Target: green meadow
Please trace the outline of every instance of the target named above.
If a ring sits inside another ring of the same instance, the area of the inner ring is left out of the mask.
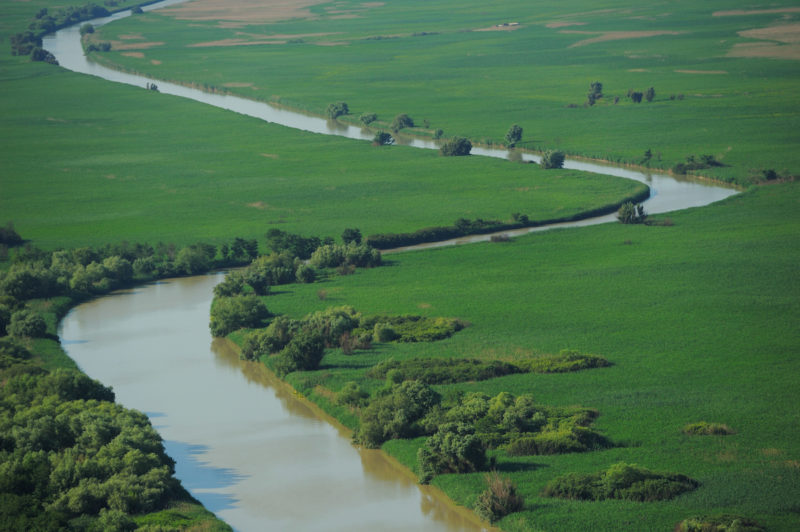
[[[264,301],[271,312],[296,317],[335,305],[351,305],[365,314],[414,314],[460,318],[470,325],[445,341],[414,344],[376,343],[370,351],[328,351],[319,371],[291,373],[286,380],[351,428],[358,424],[355,413],[328,400],[350,380],[374,391],[384,384],[363,374],[386,358],[445,357],[509,361],[569,349],[604,356],[612,366],[562,374],[519,374],[484,381],[436,386],[440,392],[530,393],[543,405],[594,407],[601,414],[592,426],[616,444],[606,450],[550,456],[513,457],[492,450],[499,471],[513,480],[526,499],[525,508],[498,523],[503,530],[671,530],[682,518],[728,512],[756,519],[770,531],[800,529],[799,337],[800,188],[795,181],[756,186],[715,205],[669,214],[672,226],[612,225],[537,233],[513,240],[383,256],[386,265],[345,276],[330,275],[311,285],[288,285]],[[533,6],[524,2],[387,2],[380,5],[345,0],[310,7],[313,16],[243,24],[180,20],[154,11],[105,26],[95,38],[115,42],[111,52],[94,56],[123,68],[323,114],[331,101],[348,101],[353,124],[362,112],[375,112],[384,128],[398,112],[411,114],[424,137],[436,129],[489,144],[499,144],[511,123],[524,126],[523,147],[636,164],[651,149],[650,167],[669,168],[691,155],[711,154],[728,166],[703,170],[703,175],[742,184],[759,183],[764,169],[797,176],[800,111],[795,44],[743,31],[798,23],[798,10],[712,17],[714,11],[762,7],[716,0],[703,3],[650,2],[632,7],[617,1],[570,0]],[[616,203],[642,189],[627,180],[476,157],[444,158],[437,153],[300,132],[162,94],[82,76],[0,52],[0,225],[12,220],[20,235],[46,250],[127,242],[219,243],[238,237],[262,239],[272,227],[301,234],[338,237],[346,227],[359,227],[363,234],[411,231],[464,218],[509,219],[515,211],[541,221]],[[624,501],[579,502],[542,497],[541,491],[549,480],[568,472],[595,472],[621,461],[692,476],[701,487],[670,501],[647,503]],[[458,503],[470,507],[484,487],[482,473],[437,476],[433,482]],[[3,45],[50,1],[6,2],[0,8]],[[413,470],[422,439],[387,441],[383,449]],[[71,366],[55,341],[39,339],[31,345],[47,368]],[[686,436],[681,428],[699,421],[726,424],[736,432],[726,436]],[[30,303],[48,316],[51,333],[65,301]],[[189,46],[227,39],[287,42],[258,46]],[[602,81],[604,96],[593,106],[584,106],[591,81]],[[653,34],[573,45],[612,32],[644,32]],[[626,91],[656,89],[653,102],[631,103]],[[170,509],[138,524],[176,523]],[[785,58],[729,56],[760,48]],[[519,30],[471,31],[514,21]],[[791,2],[778,0],[769,9],[794,8]]]
[[[471,324],[448,339],[431,343],[407,344],[382,343],[348,356],[337,350],[327,353],[318,371],[289,374],[290,382],[353,427],[352,413],[345,407],[332,405],[328,398],[350,380],[374,390],[383,382],[365,378],[364,371],[385,358],[458,357],[513,361],[521,357],[570,349],[605,356],[613,366],[570,373],[512,375],[480,382],[435,386],[439,392],[531,393],[543,405],[595,407],[601,414],[593,426],[618,445],[612,449],[554,456],[513,457],[496,450],[497,469],[514,480],[526,498],[525,511],[499,522],[503,530],[670,530],[679,521],[693,515],[728,513],[750,516],[770,530],[793,530],[800,524],[796,502],[800,499],[800,447],[797,436],[798,337],[796,324],[800,309],[800,286],[796,278],[800,249],[800,188],[794,183],[755,189],[706,208],[670,214],[675,226],[627,226],[619,224],[538,233],[503,243],[487,243],[386,256],[389,265],[308,285],[296,285],[264,300],[272,312],[296,317],[331,306],[350,305],[364,314],[408,314],[455,317]],[[652,503],[618,501],[571,502],[539,496],[546,481],[570,471],[591,472],[620,461],[685,474],[700,481],[701,487],[672,501]],[[458,502],[470,507],[483,487],[482,473],[437,476],[434,482]],[[420,439],[388,441],[383,448],[414,470]],[[700,421],[724,423],[736,432],[727,436],[687,436],[681,432],[684,425]]]
[[[408,112],[425,136],[440,128],[446,136],[465,136],[481,143],[501,143],[511,123],[524,127],[523,147],[538,150],[557,148],[571,154],[632,164],[642,163],[646,150],[651,150],[650,166],[668,169],[692,155],[710,154],[727,166],[705,170],[704,175],[740,183],[758,181],[766,168],[784,175],[797,175],[800,161],[797,151],[800,101],[797,89],[797,11],[793,1],[770,2],[766,14],[747,2],[714,1],[690,4],[654,1],[632,5],[615,0],[591,3],[579,0],[531,5],[520,0],[501,2],[427,2],[419,0],[367,4],[348,0],[312,5],[310,14],[297,13],[287,20],[267,20],[268,15],[221,21],[192,18],[191,4],[172,11],[133,17],[102,29],[93,38],[114,43],[110,54],[95,53],[97,60],[164,79],[181,81],[323,114],[329,102],[347,101],[354,122],[362,112],[377,113],[380,127],[386,127],[395,115]],[[584,106],[591,81],[603,82],[603,95],[594,106]],[[627,97],[629,90],[644,92],[653,86],[654,100],[637,104]],[[495,31],[477,31],[513,21],[519,24]],[[728,14],[737,9],[752,12]]]
[[[644,190],[644,185],[627,180],[567,170],[543,170],[538,166],[494,159],[440,157],[437,152],[398,146],[373,147],[370,143],[296,131],[177,98],[69,73],[48,64],[7,65],[0,73],[4,97],[0,103],[0,128],[5,134],[0,158],[3,176],[0,204],[3,224],[12,219],[19,232],[42,248],[73,247],[127,241],[190,243],[200,240],[218,243],[236,236],[260,239],[272,227],[294,232],[336,237],[347,227],[359,227],[364,234],[410,231],[436,225],[452,225],[458,218],[510,220],[513,212],[525,213],[533,220],[547,220],[617,203]]]

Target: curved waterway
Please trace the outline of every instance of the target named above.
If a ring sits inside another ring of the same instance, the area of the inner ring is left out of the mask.
[[[476,531],[482,529],[469,512],[452,506],[442,495],[429,487],[419,486],[411,475],[381,452],[355,448],[343,430],[325,420],[257,363],[241,361],[226,340],[212,339],[207,325],[213,286],[222,280],[223,274],[167,280],[99,298],[72,309],[60,324],[60,337],[67,352],[87,374],[114,388],[119,403],[146,412],[165,441],[167,453],[176,460],[176,475],[194,496],[238,531]]]
[[[450,506],[435,490],[417,485],[414,478],[380,452],[353,448],[346,434],[324,419],[257,364],[242,362],[225,341],[212,340],[207,325],[212,289],[223,277],[218,274],[160,282],[98,299],[75,308],[62,321],[60,335],[66,351],[88,375],[114,387],[119,403],[146,412],[164,439],[168,453],[176,460],[177,476],[197,499],[238,530],[377,530],[464,531],[481,529],[470,513]],[[208,93],[192,88],[113,70],[86,60],[80,42],[78,25],[44,38],[44,47],[54,54],[63,68],[143,88],[155,82],[162,93],[175,95],[301,130],[370,141],[374,132],[230,95]],[[731,188],[654,173],[644,173],[621,167],[567,159],[564,167],[637,180],[651,187],[646,211],[653,214],[706,205],[737,193]],[[539,162],[539,156],[520,152],[476,147],[471,152],[477,155]],[[581,226],[614,221],[614,214],[580,221],[505,232],[512,235],[558,227]],[[397,142],[424,149],[438,149],[437,142],[400,137]],[[404,249],[464,243],[489,239],[488,234]],[[91,22],[97,27],[131,14],[127,11]],[[144,8],[150,10],[186,0],[169,0]]]

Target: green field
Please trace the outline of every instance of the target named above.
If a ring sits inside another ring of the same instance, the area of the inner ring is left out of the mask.
[[[499,451],[498,468],[517,482],[528,501],[521,519],[516,513],[499,524],[507,530],[670,530],[675,523],[694,514],[733,513],[751,516],[772,530],[792,530],[800,526],[796,503],[800,498],[800,445],[797,438],[798,362],[797,318],[800,313],[800,288],[796,276],[800,250],[800,186],[789,184],[754,190],[712,206],[673,214],[674,227],[608,225],[535,234],[506,243],[490,243],[389,256],[392,265],[309,285],[299,285],[265,300],[271,311],[298,317],[329,306],[349,304],[365,314],[415,314],[457,317],[472,324],[445,341],[416,344],[376,344],[376,349],[347,356],[336,350],[326,356],[319,371],[290,374],[290,381],[322,404],[327,404],[319,385],[338,391],[347,380],[364,380],[363,371],[383,359],[439,356],[513,360],[528,353],[555,353],[565,348],[602,355],[614,364],[610,367],[564,374],[508,376],[478,383],[442,386],[438,390],[531,393],[542,404],[596,408],[601,413],[594,426],[621,446],[609,450],[554,456],[511,457]],[[594,471],[620,461],[686,474],[701,481],[700,489],[668,503],[566,502],[538,496],[547,480],[569,471]],[[469,506],[482,488],[482,474],[442,476],[433,481],[458,501]],[[685,424],[704,420],[728,424],[736,435],[688,437],[680,432]],[[418,440],[389,442],[383,447],[414,469]],[[347,421],[347,409],[327,407]],[[321,288],[328,293],[323,302],[316,295]]]
[[[471,325],[446,341],[409,345],[381,344],[352,356],[329,351],[320,371],[289,374],[288,380],[351,427],[358,423],[350,410],[331,407],[326,398],[384,358],[461,357],[508,360],[567,348],[605,356],[613,366],[566,374],[509,376],[476,383],[441,386],[440,390],[530,393],[543,404],[595,408],[601,413],[593,427],[619,445],[599,452],[513,458],[494,450],[500,472],[513,478],[526,498],[525,510],[500,522],[503,530],[667,530],[692,515],[734,513],[754,518],[770,530],[800,529],[799,334],[800,186],[787,182],[754,187],[717,205],[670,214],[674,226],[610,225],[529,235],[512,241],[384,256],[387,266],[286,288],[264,300],[271,311],[297,317],[328,306],[348,304],[363,312],[458,317]],[[361,112],[378,112],[380,126],[402,111],[429,125],[414,131],[428,136],[433,129],[498,144],[512,122],[524,126],[523,148],[558,148],[576,155],[634,163],[652,149],[651,166],[667,168],[691,155],[712,154],[727,165],[702,174],[744,184],[760,180],[762,169],[797,176],[800,114],[796,44],[783,34],[738,34],[756,28],[797,25],[800,12],[785,0],[764,6],[718,1],[692,5],[656,1],[632,8],[617,1],[596,3],[574,0],[532,7],[524,2],[406,2],[377,4],[344,1],[311,7],[312,17],[244,24],[181,20],[153,12],[105,26],[97,37],[116,43],[101,60],[158,77],[203,85],[322,114],[330,101],[348,101],[353,123]],[[337,238],[345,227],[359,227],[364,235],[452,224],[458,217],[508,220],[515,211],[541,221],[611,204],[641,189],[625,180],[482,158],[442,158],[436,153],[299,132],[161,94],[82,76],[2,53],[0,59],[0,225],[12,220],[22,236],[46,250],[132,241],[217,244],[235,237],[260,239],[269,228]],[[595,472],[619,461],[686,474],[700,481],[700,489],[671,501],[655,503],[562,501],[539,496],[546,482],[566,472]],[[0,6],[3,45],[50,1],[33,0]],[[481,474],[439,476],[433,481],[459,503],[470,507],[483,487]],[[728,424],[736,434],[688,438],[680,429],[699,420]],[[412,469],[421,440],[394,440],[383,447]],[[49,368],[69,365],[52,340],[37,340],[33,347]],[[570,47],[584,39],[625,31],[680,32],[601,41]],[[220,40],[286,40],[286,44],[192,47],[187,45]],[[605,95],[594,107],[583,107],[591,81],[603,81]],[[635,105],[625,96],[629,88],[643,91],[655,86],[656,100]],[[713,11],[764,7],[778,12],[712,17]],[[468,31],[513,21],[521,24],[513,31]],[[727,56],[757,49],[784,59]],[[382,382],[362,381],[374,391]]]
[[[4,97],[0,103],[0,129],[5,133],[0,162],[3,172],[0,207],[3,223],[12,220],[20,234],[47,249],[130,241],[190,243],[200,240],[218,243],[236,236],[261,239],[272,228],[337,238],[346,227],[359,227],[363,234],[410,231],[434,225],[452,225],[457,218],[510,220],[512,212],[527,213],[531,220],[553,219],[616,203],[645,189],[643,185],[627,180],[567,170],[542,170],[539,166],[478,157],[442,158],[436,152],[399,146],[373,147],[370,143],[296,131],[185,100],[65,72],[48,64],[5,65],[0,74]]]
[[[266,14],[220,21],[192,19],[191,3],[173,13],[137,16],[104,28],[94,38],[111,41],[118,48],[95,58],[163,79],[179,80],[323,114],[329,102],[348,101],[354,121],[362,112],[375,112],[386,125],[399,113],[409,113],[419,126],[428,120],[427,135],[434,129],[488,143],[502,143],[507,128],[515,122],[525,129],[522,146],[539,150],[553,147],[575,155],[638,164],[648,148],[654,155],[649,165],[667,169],[691,155],[711,154],[728,166],[703,172],[714,177],[744,183],[760,178],[762,170],[772,168],[782,175],[797,175],[800,165],[797,151],[800,101],[798,94],[796,35],[799,14],[793,1],[772,2],[763,14],[752,3],[716,1],[676,6],[673,2],[653,1],[631,5],[617,0],[588,3],[582,0],[532,5],[519,0],[504,3],[410,1],[372,4],[344,0],[312,6],[311,15],[273,22]],[[583,107],[592,81],[602,81],[604,95],[594,107]],[[655,88],[655,100],[634,105],[627,97],[628,89],[644,91]],[[475,31],[514,21],[513,31]],[[725,15],[736,8],[754,13]]]

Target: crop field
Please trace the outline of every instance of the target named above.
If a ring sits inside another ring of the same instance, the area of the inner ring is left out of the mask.
[[[622,179],[568,170],[543,170],[539,166],[479,157],[441,157],[434,151],[398,146],[373,147],[370,143],[296,131],[177,98],[68,73],[49,65],[10,65],[0,73],[5,98],[0,101],[0,127],[5,134],[0,160],[3,174],[0,210],[4,223],[11,220],[24,237],[47,249],[130,241],[190,243],[200,240],[217,242],[237,236],[262,240],[269,228],[336,237],[347,227],[359,227],[364,234],[411,231],[434,225],[452,225],[457,218],[510,220],[512,213],[525,213],[533,220],[551,219],[617,203],[644,190],[644,185]]]
[[[796,175],[800,164],[797,151],[800,101],[797,76],[800,12],[792,1],[777,1],[762,9],[748,3],[716,1],[677,6],[673,2],[653,1],[632,5],[617,1],[591,2],[579,0],[531,5],[519,0],[501,3],[404,1],[367,3],[346,1],[298,4],[298,12],[285,12],[285,2],[263,2],[260,10],[244,1],[222,11],[216,0],[199,0],[111,25],[92,38],[112,42],[112,52],[94,54],[97,60],[166,79],[182,81],[323,114],[329,102],[348,101],[354,122],[361,113],[376,113],[383,128],[400,112],[414,117],[418,134],[430,135],[435,129],[487,143],[502,143],[505,132],[514,122],[524,127],[523,147],[538,150],[552,148],[587,157],[639,164],[650,149],[650,166],[668,169],[692,155],[709,154],[726,166],[703,171],[704,175],[745,184],[760,179],[764,170],[773,169],[782,175]],[[603,96],[592,106],[586,105],[590,84],[600,80]],[[651,87],[655,90],[652,102],[633,103],[628,92],[644,92]]]
[[[503,531],[670,530],[683,518],[731,513],[755,519],[768,530],[800,530],[800,332],[800,187],[795,179],[800,173],[800,11],[795,2],[647,2],[633,7],[620,1],[504,2],[404,0],[400,2],[249,0],[193,0],[181,6],[134,16],[99,29],[90,40],[111,42],[111,52],[93,52],[93,59],[125,69],[324,115],[330,102],[347,101],[351,113],[337,120],[357,124],[362,113],[377,113],[373,128],[387,130],[395,114],[407,113],[415,119],[413,134],[429,137],[438,129],[486,144],[501,144],[510,124],[525,128],[519,147],[667,169],[691,156],[711,155],[723,164],[697,173],[744,186],[743,193],[711,206],[658,216],[663,225],[609,225],[538,233],[508,241],[385,255],[384,265],[341,276],[325,271],[315,283],[286,285],[263,300],[271,312],[297,318],[332,306],[350,305],[362,313],[460,318],[468,326],[444,341],[407,344],[376,342],[371,350],[328,350],[319,370],[291,372],[286,380],[347,426],[357,429],[359,411],[330,401],[352,380],[374,394],[385,382],[365,375],[369,368],[388,359],[470,359],[511,362],[567,349],[606,357],[610,366],[567,373],[508,375],[487,380],[434,386],[446,398],[469,392],[531,394],[538,404],[597,409],[592,427],[614,444],[600,451],[512,457],[504,450],[489,451],[499,472],[516,482],[526,506],[497,523]],[[263,240],[268,229],[339,238],[345,228],[359,228],[364,235],[452,224],[457,218],[509,220],[515,212],[543,221],[609,205],[641,192],[643,186],[628,180],[477,157],[442,157],[435,152],[301,132],[161,94],[79,75],[3,52],[0,61],[0,226],[10,221],[25,239],[45,250],[129,242],[220,243],[235,237]],[[699,488],[667,502],[575,501],[543,496],[544,485],[561,474],[596,472],[620,461],[696,478]],[[484,486],[483,473],[437,475],[432,481],[457,503],[471,508]],[[51,0],[33,0],[0,5],[2,46],[42,8],[56,6]],[[382,448],[414,471],[424,438],[389,440]],[[38,339],[30,345],[47,368],[72,366],[52,339]],[[697,422],[722,423],[732,430],[730,435],[688,436],[681,429]],[[27,303],[38,312],[62,311],[69,299]],[[653,101],[632,102],[628,92],[655,89]],[[602,82],[602,96],[588,106],[587,95],[591,82]],[[780,179],[765,184],[763,171],[772,169]]]
[[[386,358],[445,357],[512,361],[531,354],[556,353],[566,348],[605,356],[613,366],[570,373],[512,375],[479,382],[437,386],[439,392],[532,393],[537,402],[559,406],[580,405],[601,412],[594,426],[619,446],[600,451],[549,456],[514,457],[497,451],[498,469],[516,482],[526,497],[526,511],[499,522],[503,530],[671,530],[676,523],[692,515],[730,513],[750,516],[771,530],[793,530],[800,524],[796,503],[800,498],[800,475],[797,430],[798,339],[796,319],[800,311],[796,265],[800,257],[798,234],[800,187],[794,184],[757,189],[712,206],[671,215],[674,227],[608,225],[542,233],[503,243],[490,243],[387,256],[391,265],[308,285],[296,285],[264,300],[271,312],[297,317],[332,306],[350,305],[364,314],[413,314],[455,317],[471,324],[445,341],[414,344],[375,344],[374,349],[347,356],[336,350],[326,355],[319,371],[290,374],[290,381],[347,423],[350,411],[328,403],[325,387],[335,392],[352,379],[369,388],[382,384],[364,376],[364,370]],[[539,495],[546,481],[569,471],[590,472],[620,461],[686,474],[701,481],[700,489],[669,502],[643,503],[620,501],[568,502]],[[483,487],[482,473],[442,476],[433,480],[458,502],[470,506]],[[392,440],[383,447],[414,470],[421,440]],[[680,432],[685,425],[700,421],[725,423],[737,433],[726,436],[688,436]]]

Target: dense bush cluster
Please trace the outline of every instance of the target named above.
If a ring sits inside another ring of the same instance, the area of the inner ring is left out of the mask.
[[[370,369],[367,373],[367,377],[379,379],[385,379],[389,371],[396,371],[405,380],[418,380],[428,385],[441,384],[448,384],[471,381],[479,381],[520,372],[519,368],[509,363],[493,360],[488,361],[476,359],[442,358],[415,358],[401,361],[390,359],[382,362]]]
[[[607,447],[611,444],[606,438],[588,427],[598,415],[596,411],[578,407],[558,408],[537,404],[529,394],[515,396],[505,391],[493,397],[478,391],[462,397],[448,408],[441,408],[431,413],[429,423],[435,426],[447,422],[465,423],[475,427],[477,435],[488,448],[505,447],[512,455],[555,454],[574,452],[583,452]]]
[[[487,465],[486,449],[483,443],[475,434],[475,430],[472,426],[462,423],[445,423],[432,435],[418,451],[417,460],[420,482],[426,485],[435,475],[447,473],[464,473],[484,470]]]
[[[760,525],[755,520],[745,517],[737,515],[724,514],[713,516],[699,516],[686,519],[680,522],[674,529],[675,532],[765,532],[766,529]]]
[[[213,302],[210,313],[210,321],[209,326],[213,336],[221,337],[241,328],[256,328],[262,326],[264,321],[269,317],[270,313],[260,297],[250,294],[230,297],[216,298]]]
[[[129,515],[162,509],[169,498],[184,494],[177,480],[173,478],[174,462],[166,455],[160,438],[144,414],[113,404],[114,392],[75,370],[58,370],[52,373],[39,369],[8,378],[0,390],[0,520],[4,528],[21,530],[104,529],[113,521],[125,523],[128,529],[135,528]]]
[[[728,435],[733,434],[736,432],[725,424],[700,421],[702,422],[690,423],[683,428],[683,433],[689,435]]]
[[[624,224],[637,224],[644,223],[647,219],[647,215],[642,204],[636,205],[632,202],[625,202],[620,208],[617,215],[619,221]]]
[[[166,277],[204,273],[215,267],[241,264],[251,261],[257,254],[256,242],[237,238],[229,245],[216,246],[204,243],[195,244],[178,249],[173,244],[159,244],[155,247],[148,244],[131,244],[125,243],[97,248],[78,248],[45,252],[31,246],[20,249],[15,255],[9,268],[0,273],[0,293],[21,300],[56,297],[62,295],[79,298],[106,293],[114,289],[134,282]]]
[[[715,156],[706,154],[707,155],[702,155],[698,158],[693,155],[688,156],[685,163],[679,163],[674,166],[672,170],[675,174],[684,175],[689,171],[690,171],[715,167],[721,167],[725,165],[715,159]]]
[[[389,339],[381,340],[376,337],[376,341],[394,341],[406,343],[421,342],[429,342],[447,338],[464,328],[466,324],[461,320],[454,318],[437,317],[433,318],[414,315],[391,316],[383,315],[364,317],[360,322],[359,327],[367,331],[377,331],[382,325],[384,330],[390,329]]]
[[[693,490],[699,486],[699,482],[681,474],[654,472],[636,465],[621,462],[613,465],[604,471],[589,474],[571,473],[555,478],[548,483],[543,491],[544,496],[584,500],[624,499],[641,502],[648,502],[672,499],[682,493]]]
[[[421,435],[429,432],[423,427],[422,420],[429,411],[441,401],[441,396],[428,386],[417,381],[405,381],[384,391],[372,400],[363,412],[359,429],[354,436],[355,442],[370,448],[377,448],[385,441],[398,438],[408,438]]]
[[[610,362],[603,357],[596,355],[586,354],[573,350],[565,349],[554,355],[544,355],[528,359],[515,361],[514,365],[518,367],[522,372],[537,373],[560,373],[576,371],[587,369],[610,366]]]
[[[317,268],[336,268],[343,265],[348,265],[365,268],[379,266],[382,260],[380,252],[369,245],[353,242],[341,245],[339,244],[330,244],[322,245],[313,252],[309,260],[309,264]]]
[[[461,137],[456,137],[446,141],[440,148],[440,154],[443,156],[466,156],[471,154],[472,144],[468,139]]]

